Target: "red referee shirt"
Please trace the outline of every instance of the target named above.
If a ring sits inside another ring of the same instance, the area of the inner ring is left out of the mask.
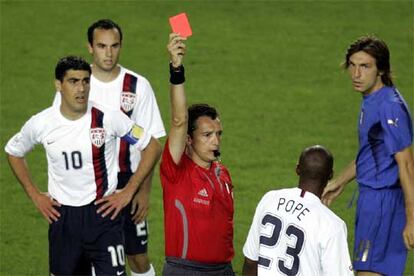
[[[220,162],[214,162],[209,170],[195,164],[184,152],[178,165],[174,163],[169,150],[168,139],[164,149],[160,167],[161,181],[163,189],[165,238],[165,250],[166,256],[175,257],[206,263],[230,263],[234,255],[233,242],[233,195],[230,175],[225,167]]]

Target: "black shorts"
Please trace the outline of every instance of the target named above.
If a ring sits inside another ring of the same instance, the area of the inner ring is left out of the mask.
[[[123,228],[125,239],[125,252],[127,255],[146,254],[148,249],[148,229],[146,220],[138,224],[134,224],[131,213],[131,202],[122,211],[122,220]],[[118,173],[118,182],[117,189],[122,189],[127,183],[132,175],[127,173]]]
[[[49,227],[49,260],[50,272],[54,275],[91,275],[91,267],[94,266],[96,275],[126,275],[125,270],[125,259],[123,243],[123,237],[121,225],[121,218],[118,216],[114,221],[108,217],[102,218],[101,215],[96,213],[98,207],[92,203],[88,205],[79,207],[63,206],[57,208],[61,215],[58,221],[53,223]]]
[[[208,264],[191,261],[184,259],[172,257],[166,257],[163,269],[162,275],[167,276],[173,275],[194,276],[235,276],[231,263],[217,264]]]

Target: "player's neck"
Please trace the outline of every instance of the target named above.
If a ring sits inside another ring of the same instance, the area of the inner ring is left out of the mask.
[[[100,68],[94,64],[93,63],[91,67],[92,71],[92,74],[94,77],[95,78],[102,82],[110,82],[116,79],[120,73],[121,69],[122,68],[118,65],[117,65],[111,70],[104,70]]]
[[[65,118],[72,121],[78,120],[80,118],[86,113],[87,109],[87,107],[86,106],[84,110],[77,110],[75,111],[65,107],[66,106],[62,105],[60,107],[60,112],[64,118]]]
[[[298,187],[306,191],[314,194],[319,198],[321,198],[323,190],[323,185],[318,181],[312,181],[310,180],[302,181],[300,179]]]

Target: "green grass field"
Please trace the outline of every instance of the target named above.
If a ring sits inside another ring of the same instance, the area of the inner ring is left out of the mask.
[[[169,128],[168,73],[168,57],[166,46],[169,32],[168,17],[184,11],[188,14],[193,30],[193,36],[187,40],[188,53],[185,59],[189,102],[208,102],[218,107],[224,124],[223,161],[230,169],[235,187],[235,257],[233,263],[236,272],[240,275],[243,259],[242,248],[257,202],[267,190],[294,186],[298,183],[294,170],[299,154],[304,147],[314,144],[326,145],[335,155],[335,168],[338,173],[355,156],[357,148],[356,124],[361,97],[352,90],[348,77],[340,67],[347,44],[363,34],[376,34],[388,42],[392,56],[392,67],[397,85],[414,113],[414,9],[412,1],[158,1],[1,1],[1,83],[0,144],[2,148],[8,140],[30,116],[49,106],[54,96],[54,67],[59,57],[70,54],[81,55],[89,59],[86,47],[86,28],[99,18],[112,18],[123,27],[124,41],[121,59],[123,65],[146,76],[153,86],[166,127]],[[48,259],[47,224],[27,197],[9,169],[4,153],[1,157],[0,222],[0,275],[46,275],[48,271]],[[161,272],[164,255],[163,220],[162,199],[157,167],[151,198],[149,252],[157,272]],[[47,167],[43,149],[38,147],[27,157],[34,180],[43,191],[47,189]],[[347,222],[350,246],[353,241],[353,223],[355,207],[346,209],[355,186],[354,182],[331,208]],[[411,251],[405,275],[414,275],[414,255]]]

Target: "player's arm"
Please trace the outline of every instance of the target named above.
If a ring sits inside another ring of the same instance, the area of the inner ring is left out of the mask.
[[[250,260],[249,258],[245,257],[243,266],[242,275],[245,276],[256,276],[257,274],[257,266],[258,262],[256,261]]]
[[[134,196],[132,203],[131,210],[131,214],[133,214],[132,220],[137,224],[141,222],[147,217],[149,209],[149,203],[150,195],[152,184],[152,180],[154,172],[154,168],[143,182],[138,191]],[[160,153],[161,151],[161,144],[160,146]]]
[[[185,44],[183,43],[185,39],[175,33],[169,35],[169,42],[167,46],[170,56],[171,65],[170,92],[171,116],[171,124],[168,141],[169,145],[170,153],[175,163],[178,164],[185,149],[187,136],[188,117],[184,87],[184,83],[178,83],[181,81],[177,80],[177,76],[184,76],[183,59],[185,52]]]
[[[412,150],[409,146],[401,151],[396,153],[395,158],[398,164],[399,170],[399,175],[400,181],[404,195],[407,222],[403,232],[404,243],[408,249],[414,249],[414,159]]]
[[[121,191],[105,197],[95,202],[95,205],[102,204],[99,208],[97,212],[102,214],[103,218],[104,217],[112,213],[111,219],[115,219],[121,210],[129,203],[139,187],[150,173],[159,159],[161,154],[161,147],[158,141],[152,137],[151,137],[148,145],[141,152],[141,160],[135,173],[132,175],[127,184]]]
[[[51,198],[46,194],[40,192],[34,184],[31,177],[26,161],[24,157],[19,157],[8,154],[8,161],[11,168],[14,174],[29,197],[34,203],[36,207],[48,222],[51,223],[54,221],[57,221],[61,214],[56,210],[54,206],[60,206],[60,204],[56,201]]]
[[[355,179],[356,175],[356,167],[355,160],[352,160],[346,167],[340,174],[340,175],[328,183],[323,192],[322,197],[322,202],[326,205],[328,206],[343,192],[345,185]]]

